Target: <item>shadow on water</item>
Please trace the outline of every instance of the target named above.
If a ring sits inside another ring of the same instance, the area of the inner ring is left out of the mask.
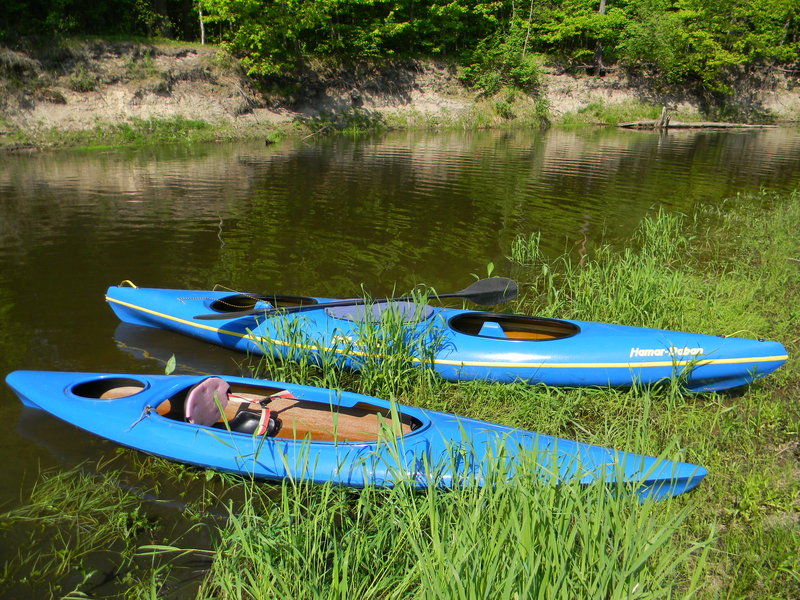
[[[170,359],[175,356],[175,374],[193,374],[234,373],[247,377],[250,373],[247,367],[247,357],[243,354],[227,350],[218,346],[199,342],[186,336],[154,328],[126,323],[120,323],[115,330],[114,337],[118,349],[132,357],[140,366],[138,370],[152,372],[164,372]]]

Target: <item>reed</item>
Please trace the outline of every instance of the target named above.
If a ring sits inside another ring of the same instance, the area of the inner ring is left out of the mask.
[[[4,576],[0,585],[0,595],[15,594],[44,597],[48,595],[59,596],[71,586],[79,587],[93,585],[116,573],[130,570],[140,535],[151,527],[150,520],[142,509],[138,498],[121,484],[121,476],[118,470],[107,471],[102,475],[96,475],[78,468],[72,470],[43,472],[30,492],[28,503],[16,509],[0,514],[0,532],[8,539],[24,540],[18,544],[16,556],[4,564]],[[97,466],[101,470],[110,468],[109,462]]]
[[[531,280],[531,292],[518,310],[530,311],[531,300],[541,316],[610,322],[661,328],[684,329],[687,324],[684,318],[706,300],[688,291],[705,292],[705,287],[698,284],[699,278],[679,262],[691,240],[684,232],[686,218],[660,211],[653,216],[644,219],[635,233],[632,246],[620,251],[609,245],[602,245],[577,257],[567,253],[553,261],[546,261],[539,249],[539,236],[518,237],[511,247],[510,261],[523,268],[520,273]]]
[[[265,496],[254,486],[252,499],[240,510],[231,510],[228,524],[216,549],[213,563],[200,593],[202,597],[358,598],[650,598],[669,597],[681,584],[688,598],[698,585],[676,577],[678,568],[690,555],[701,569],[708,540],[674,545],[671,534],[684,523],[688,510],[663,510],[664,505],[647,501],[640,503],[631,494],[619,493],[603,484],[585,486],[573,481],[558,486],[528,475],[526,467],[511,478],[502,456],[484,469],[494,476],[490,485],[461,487],[443,492],[432,488],[420,495],[404,484],[388,490],[369,488],[357,493],[328,485],[314,486],[299,482],[284,482],[279,498]]]
[[[790,361],[777,372],[743,390],[725,394],[686,395],[673,385],[662,389],[636,389],[623,393],[612,390],[557,392],[540,388],[530,400],[540,404],[536,412],[525,409],[525,392],[512,393],[511,416],[515,423],[541,431],[541,425],[557,434],[621,448],[628,448],[627,420],[642,422],[651,449],[670,442],[686,453],[690,461],[704,465],[711,474],[692,495],[697,502],[680,535],[700,536],[708,521],[718,522],[721,532],[714,543],[700,597],[789,597],[800,594],[800,562],[790,549],[798,544],[796,499],[800,493],[797,471],[797,426],[800,421],[795,392],[800,378],[796,361]],[[700,210],[692,219],[657,212],[643,220],[630,247],[619,251],[607,245],[551,260],[543,258],[536,237],[520,237],[510,257],[516,271],[529,282],[529,292],[516,308],[518,312],[781,340],[791,356],[797,351],[800,310],[798,280],[800,249],[796,232],[800,229],[800,190],[785,195],[766,191],[732,198],[720,207]],[[642,406],[649,406],[649,415],[642,414]],[[468,402],[455,407],[468,411]]]
[[[302,316],[289,318],[278,316],[270,317],[270,337],[257,343],[263,356],[256,365],[256,372],[274,379],[334,388],[346,387],[360,393],[381,397],[407,396],[436,389],[442,384],[432,367],[437,348],[443,343],[443,333],[436,319],[422,319],[423,298],[417,290],[416,315],[404,315],[390,305],[388,309],[373,314],[371,300],[365,298],[364,319],[352,322],[352,327],[335,337],[333,345],[324,343],[320,338],[309,332],[313,330]],[[358,370],[357,377],[352,371]]]

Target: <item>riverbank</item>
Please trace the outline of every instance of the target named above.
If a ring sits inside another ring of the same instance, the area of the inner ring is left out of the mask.
[[[7,150],[67,146],[123,145],[184,140],[188,142],[256,138],[274,140],[287,135],[308,136],[340,130],[415,128],[538,126],[549,123],[609,123],[658,118],[663,106],[669,106],[675,121],[723,120],[718,114],[709,115],[709,100],[692,96],[689,92],[665,88],[650,78],[612,71],[602,77],[570,75],[542,63],[540,93],[535,98],[509,89],[487,98],[463,85],[455,64],[444,61],[403,60],[347,65],[316,63],[294,81],[274,85],[271,89],[259,89],[243,72],[237,60],[216,46],[96,40],[80,40],[26,52],[0,48],[0,147]],[[793,88],[798,83],[775,72],[741,84],[726,109],[732,120],[779,122],[800,120],[800,97]]]

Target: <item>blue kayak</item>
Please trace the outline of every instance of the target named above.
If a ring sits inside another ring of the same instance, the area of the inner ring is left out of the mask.
[[[362,340],[374,336],[374,324],[380,325],[381,311],[392,310],[406,320],[404,332],[415,363],[431,365],[446,380],[522,381],[557,386],[627,386],[665,382],[677,376],[688,390],[702,392],[738,387],[771,373],[787,360],[787,352],[779,342],[608,324],[395,303],[367,306],[325,307],[336,299],[314,297],[270,296],[224,292],[111,286],[106,292],[106,300],[122,322],[167,329],[240,351],[285,357],[301,349],[313,354],[337,357],[343,367],[357,369],[368,359],[380,358],[378,351],[363,345]],[[239,316],[242,309],[264,308],[261,315]],[[280,309],[293,310],[302,305],[303,312],[282,313]],[[202,319],[210,313],[219,315],[219,320]]]
[[[657,499],[682,493],[694,488],[707,473],[699,466],[608,449],[452,415],[396,404],[359,394],[293,384],[226,376],[144,375],[27,371],[15,371],[5,379],[25,405],[48,412],[62,420],[115,443],[180,462],[277,481],[288,477],[355,487],[391,486],[404,482],[421,489],[483,483],[489,464],[499,464],[505,477],[524,475],[555,483],[566,481],[624,483],[636,494]]]

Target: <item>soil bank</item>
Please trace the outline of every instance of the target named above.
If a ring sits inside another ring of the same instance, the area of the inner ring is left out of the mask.
[[[243,72],[234,58],[214,46],[78,40],[43,50],[24,52],[0,47],[0,146],[10,147],[38,137],[40,145],[50,145],[43,133],[83,131],[137,119],[195,119],[212,124],[219,135],[229,138],[257,137],[276,130],[286,131],[340,114],[353,114],[392,127],[466,125],[499,126],[534,113],[526,105],[546,106],[546,119],[552,123],[592,107],[608,107],[635,103],[669,107],[678,114],[703,116],[703,101],[686,93],[664,90],[651,81],[612,71],[601,77],[568,75],[543,65],[541,96],[535,99],[519,94],[502,100],[515,106],[514,110],[492,110],[492,102],[464,86],[457,76],[456,65],[443,61],[402,60],[331,67],[320,63],[277,92],[259,90]],[[800,121],[800,87],[797,80],[774,73],[741,86],[731,103],[776,121]]]

